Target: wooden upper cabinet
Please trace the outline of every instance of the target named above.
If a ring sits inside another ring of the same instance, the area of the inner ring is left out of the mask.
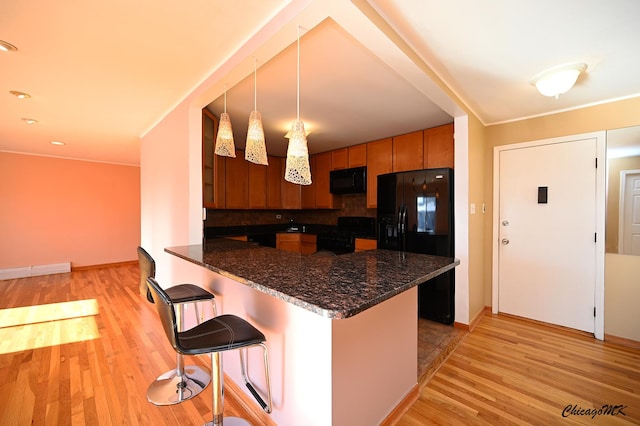
[[[348,148],[348,168],[356,167],[367,166],[367,145],[365,144],[358,145],[352,146]]]
[[[367,143],[367,208],[377,208],[377,176],[382,174],[391,173],[393,170],[393,142],[392,138],[388,138],[381,140]]]
[[[214,148],[218,127],[218,119],[210,112],[205,107],[202,111],[202,142],[203,184],[203,206],[207,208],[225,208],[225,158],[214,154]]]
[[[281,208],[286,209],[301,209],[301,185],[295,184],[289,182],[284,179],[284,174],[286,169],[286,159],[281,160],[281,176],[283,176],[281,180]],[[313,175],[312,178],[313,181]]]
[[[315,163],[315,156],[310,156],[309,159],[312,183],[309,185],[301,185],[301,209],[314,209],[316,206],[316,193],[317,183],[314,174],[316,170]]]
[[[454,126],[452,122],[451,124],[441,126],[424,130],[424,167],[429,168],[454,167]]]
[[[330,151],[331,155],[331,170],[346,169],[348,166],[348,149],[346,148]]]
[[[226,166],[225,176],[226,184],[226,209],[247,209],[249,204],[248,193],[248,163],[244,158],[244,152],[240,150],[236,150],[236,158],[227,157],[225,162]]]
[[[283,179],[283,171],[282,167],[283,159],[279,157],[272,156],[268,156],[268,162],[269,164],[266,168],[266,209],[278,209],[282,207],[281,200],[281,182]]]
[[[251,162],[248,162],[248,207],[252,209],[265,209],[267,206],[267,166],[255,164]]]
[[[393,171],[395,172],[413,170],[418,170],[423,168],[423,159],[424,155],[423,140],[423,130],[415,132],[393,137]]]
[[[316,204],[315,208],[321,209],[331,209],[340,207],[340,197],[330,193],[330,172],[332,169],[332,151],[315,155],[315,171],[312,175],[312,178],[315,182],[316,200]]]

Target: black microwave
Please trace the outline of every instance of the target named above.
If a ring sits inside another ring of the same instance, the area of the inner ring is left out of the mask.
[[[333,194],[347,194],[366,193],[366,184],[367,180],[366,175],[366,167],[358,167],[356,168],[334,170],[330,172],[330,192]]]

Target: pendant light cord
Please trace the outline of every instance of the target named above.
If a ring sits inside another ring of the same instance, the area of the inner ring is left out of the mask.
[[[224,113],[226,113],[226,97],[227,93],[226,84],[224,86]]]
[[[258,58],[254,57],[254,111],[257,111],[257,59]]]
[[[297,121],[301,120],[299,119],[300,115],[299,113],[300,107],[300,27],[298,24],[297,45]]]

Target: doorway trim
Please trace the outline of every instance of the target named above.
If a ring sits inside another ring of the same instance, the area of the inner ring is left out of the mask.
[[[594,300],[595,312],[594,335],[596,339],[604,340],[604,271],[605,249],[605,215],[606,203],[605,199],[606,179],[606,131],[594,132],[504,145],[494,147],[493,166],[493,207],[492,230],[492,313],[497,314],[499,310],[499,218],[500,196],[500,155],[502,151],[575,141],[577,139],[596,139],[596,157],[597,161],[596,178],[596,230],[595,289]]]

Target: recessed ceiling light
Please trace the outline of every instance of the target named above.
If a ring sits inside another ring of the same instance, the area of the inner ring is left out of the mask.
[[[13,51],[17,51],[17,47],[5,41],[1,40],[0,41],[0,51],[6,51],[4,52]]]
[[[9,93],[19,98],[20,99],[24,99],[32,97],[27,93],[14,90],[10,90]]]
[[[64,142],[56,141],[51,141],[51,144],[59,146],[64,146],[65,144]]]
[[[33,124],[38,123],[38,120],[30,118],[22,118],[23,121],[28,124]]]

